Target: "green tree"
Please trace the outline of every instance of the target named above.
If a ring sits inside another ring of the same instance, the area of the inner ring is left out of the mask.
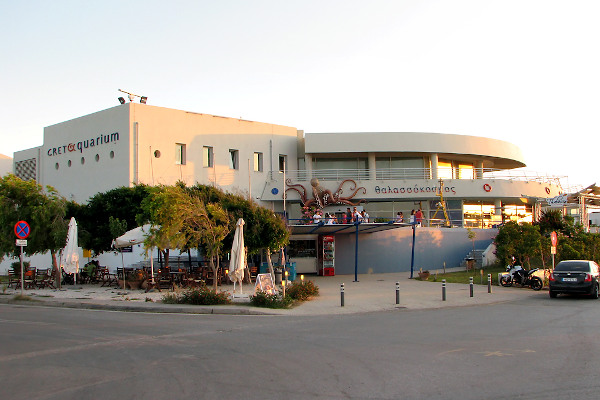
[[[159,251],[163,254],[165,261],[165,266],[169,267],[169,257],[170,249],[175,248],[183,248],[188,246],[188,238],[184,229],[185,224],[190,222],[193,211],[191,199],[179,186],[158,186],[150,189],[150,195],[145,198],[141,204],[141,209],[142,213],[138,214],[138,218],[137,222],[141,225],[148,222],[152,225],[150,233],[145,242],[145,247],[157,247]]]
[[[524,223],[520,225],[515,222],[511,221],[501,227],[494,241],[496,245],[496,256],[504,263],[508,263],[513,256],[517,259],[518,263],[523,264],[526,260],[530,266],[532,257],[539,253],[541,244],[540,239],[541,239],[538,227],[528,223]]]
[[[33,180],[24,181],[9,173],[0,179],[0,253],[4,256],[18,256],[18,252],[15,242],[14,225],[21,220],[27,221],[31,228],[27,245],[24,249],[24,253],[28,255],[50,252],[52,266],[58,270],[58,264],[56,258],[56,252],[65,245],[68,223],[65,219],[67,204],[66,200],[53,188],[48,185],[45,190]]]
[[[98,193],[91,198],[86,205],[70,207],[70,212],[77,220],[79,225],[80,246],[92,250],[95,255],[112,249],[112,242],[114,238],[128,230],[134,229],[137,225],[136,218],[145,211],[140,207],[143,201],[149,194],[150,187],[145,185],[137,185],[133,187],[120,187],[102,193]]]

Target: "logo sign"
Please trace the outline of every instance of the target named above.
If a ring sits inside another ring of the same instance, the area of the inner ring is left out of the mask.
[[[568,196],[566,195],[559,195],[552,198],[548,198],[546,201],[550,207],[561,207],[566,205],[568,200]]]
[[[31,230],[29,224],[25,221],[20,221],[15,224],[14,231],[18,239],[26,239],[29,235]]]
[[[16,244],[17,246],[21,246],[23,247],[27,246],[27,240],[23,239],[16,239]]]
[[[554,230],[552,233],[551,231],[551,243],[553,247],[556,247],[557,245],[557,234]]]

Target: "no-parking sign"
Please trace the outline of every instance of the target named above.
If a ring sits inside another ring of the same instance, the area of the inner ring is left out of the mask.
[[[25,221],[20,221],[15,224],[14,231],[18,239],[26,239],[29,235],[31,230],[29,224]]]

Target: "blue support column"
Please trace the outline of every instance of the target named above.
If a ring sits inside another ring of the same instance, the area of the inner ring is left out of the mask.
[[[411,260],[410,279],[413,279],[414,265],[414,261],[415,241],[415,223],[413,223],[412,226],[412,230],[413,234],[412,239],[412,245]]]
[[[358,282],[358,246],[359,226],[360,222],[358,221],[356,222],[355,223],[355,270],[355,278],[354,282]]]

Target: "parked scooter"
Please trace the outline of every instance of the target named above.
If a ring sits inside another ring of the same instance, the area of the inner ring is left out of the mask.
[[[532,269],[528,271],[519,265],[508,265],[505,270],[509,273],[502,276],[500,281],[501,285],[505,287],[509,287],[513,285],[513,283],[521,285],[521,287],[528,286],[532,289],[538,291],[542,289],[543,285],[543,281],[538,277],[533,274],[540,269],[538,268]]]

